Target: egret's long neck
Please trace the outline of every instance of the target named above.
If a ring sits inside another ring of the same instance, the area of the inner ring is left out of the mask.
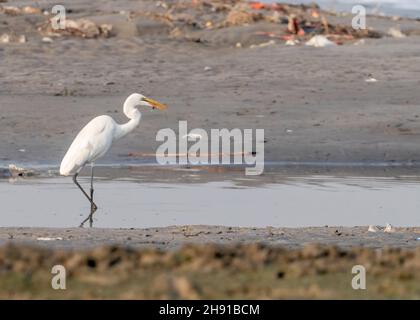
[[[138,111],[136,111],[129,121],[126,123],[121,125],[117,125],[116,131],[114,136],[114,140],[116,140],[120,139],[135,129],[138,125],[140,121],[141,117],[141,113]]]

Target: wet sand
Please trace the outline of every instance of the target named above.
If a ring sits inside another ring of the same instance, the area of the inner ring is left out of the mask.
[[[379,248],[389,247],[400,248],[415,248],[419,246],[420,228],[396,228],[395,232],[387,233],[380,231],[373,233],[368,231],[368,226],[358,227],[322,227],[300,228],[246,228],[215,226],[173,226],[164,228],[130,229],[70,228],[66,229],[54,228],[0,228],[0,245],[8,244],[25,244],[57,249],[61,248],[81,250],[103,245],[117,245],[125,247],[140,248],[175,249],[187,244],[245,244],[260,243],[272,246],[291,248],[299,248],[310,243],[317,243],[325,245],[332,245],[344,248],[358,247]]]

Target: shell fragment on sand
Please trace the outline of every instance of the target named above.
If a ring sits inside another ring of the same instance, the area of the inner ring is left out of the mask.
[[[396,231],[395,229],[391,224],[387,223],[385,228],[384,231],[384,232],[388,233],[392,233]]]
[[[61,237],[39,237],[38,236],[37,241],[54,241],[63,240],[63,238]]]
[[[337,46],[337,44],[329,40],[329,39],[322,35],[316,35],[306,42],[306,45],[318,48],[325,47],[330,47]]]

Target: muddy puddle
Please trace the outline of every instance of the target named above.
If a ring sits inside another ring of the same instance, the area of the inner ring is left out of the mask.
[[[99,207],[95,215],[94,227],[131,228],[162,227],[174,225],[216,225],[250,227],[284,227],[384,225],[390,223],[396,226],[420,226],[420,180],[412,170],[378,168],[374,169],[313,169],[267,168],[263,176],[245,176],[243,168],[209,167],[180,168],[144,166],[116,167],[110,166],[95,168],[95,200]],[[44,169],[39,176],[0,179],[1,227],[76,227],[89,211],[90,205],[69,177],[59,177],[53,169],[49,170]],[[89,188],[88,168],[79,180],[85,188]]]

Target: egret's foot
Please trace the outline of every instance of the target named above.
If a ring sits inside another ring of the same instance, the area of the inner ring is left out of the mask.
[[[89,216],[84,220],[82,221],[79,227],[79,228],[83,228],[85,223],[89,220]]]

